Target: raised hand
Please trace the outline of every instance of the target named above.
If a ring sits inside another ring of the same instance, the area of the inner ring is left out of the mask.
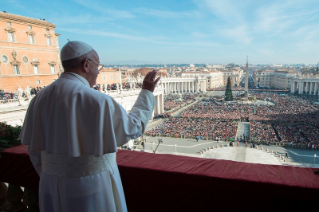
[[[152,92],[154,91],[156,85],[160,79],[160,78],[159,76],[156,80],[157,71],[153,70],[153,71],[148,73],[145,77],[143,81],[142,88],[142,89],[146,89]]]

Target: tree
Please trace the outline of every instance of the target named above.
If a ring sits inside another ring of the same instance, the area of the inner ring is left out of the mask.
[[[228,77],[226,89],[225,94],[225,101],[231,101],[233,100],[233,96],[231,86],[231,82],[230,77]]]

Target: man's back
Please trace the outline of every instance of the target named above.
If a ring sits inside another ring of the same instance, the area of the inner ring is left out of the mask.
[[[32,101],[29,107],[26,117],[28,121],[28,125],[22,130],[22,134],[27,133],[24,143],[32,143],[31,147],[31,151],[40,151],[44,149],[49,154],[69,155],[75,157],[82,155],[90,155],[101,156],[107,153],[116,152],[118,144],[124,144],[132,137],[137,137],[141,135],[141,131],[133,130],[132,132],[128,129],[127,133],[123,132],[123,122],[135,122],[134,117],[128,116],[125,110],[110,97],[95,90],[82,83],[76,76],[64,73],[60,78],[50,85],[41,90]],[[43,130],[35,132],[35,128]],[[117,133],[118,129],[122,133]]]

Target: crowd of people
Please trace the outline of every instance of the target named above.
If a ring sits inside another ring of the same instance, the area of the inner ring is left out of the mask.
[[[0,100],[14,99],[16,95],[15,95],[11,92],[5,92],[4,90],[0,90]]]
[[[5,92],[4,90],[0,90],[0,100],[1,100],[17,99],[18,98],[18,94],[17,93],[9,92]],[[41,87],[37,86],[39,87],[33,87],[35,88],[30,87],[30,94],[32,95],[36,95],[39,91],[45,87],[46,86]],[[27,97],[27,95],[24,91],[22,94],[22,97]]]
[[[109,90],[108,91],[120,89],[120,84],[118,83],[114,83],[112,84],[107,84],[107,88],[106,89],[104,85],[105,84],[98,84],[93,87],[94,89],[102,92],[103,91],[104,93],[105,89]],[[122,83],[122,89],[132,89],[134,85],[132,82],[132,84],[128,83]],[[135,88],[138,89],[142,88],[142,83],[135,83]]]
[[[275,124],[274,127],[276,130],[281,141],[290,144],[298,144],[303,146],[305,145],[314,144],[318,145],[319,144],[319,140],[318,136],[319,134],[319,130],[317,125],[313,123],[294,124],[288,123],[282,123],[278,124]]]
[[[190,103],[199,95],[195,94],[193,95],[187,94],[183,94],[182,96],[174,94],[168,94],[170,95],[166,95],[164,101],[164,110],[167,111],[171,110],[178,107],[181,107],[181,105]]]
[[[208,88],[205,90],[210,91],[225,91],[226,90],[226,86],[222,87],[214,88]],[[243,87],[239,86],[232,86],[232,90],[235,91],[242,91],[245,89]]]
[[[223,103],[218,101],[219,97],[210,97],[209,101],[204,102],[200,102],[184,110],[180,117],[197,118],[209,118],[219,120],[238,120],[246,119],[251,121],[274,122],[289,122],[293,121],[297,122],[304,121],[316,122],[319,117],[319,108],[311,103],[309,100],[299,98],[291,95],[281,96],[277,93],[266,93],[252,92],[252,96],[256,96],[257,100],[264,100],[270,103],[264,105],[258,104],[250,104],[240,105],[232,103]]]
[[[222,101],[223,96],[209,96],[206,94],[202,95],[203,100],[187,108],[181,113],[179,118],[172,118],[147,132],[150,135],[160,134],[164,136],[184,136],[188,137],[205,136],[211,139],[215,137],[231,137],[236,135],[237,126],[236,121],[250,121],[251,125],[250,130],[250,137],[253,142],[274,143],[278,142],[302,145],[306,145],[319,144],[319,118],[319,106],[313,104],[308,100],[289,94],[281,95],[277,92],[264,92],[252,91],[249,96],[255,96],[257,100],[263,100],[265,104],[248,104],[226,103]],[[170,108],[174,97],[167,98],[167,107]],[[220,127],[214,131],[216,126]]]
[[[145,132],[146,135],[153,136],[163,136],[181,138],[179,137],[187,138],[191,138],[195,139],[198,138],[212,140],[229,140],[233,139],[234,141],[236,135],[238,123],[229,121],[227,122],[215,121],[207,119],[199,119],[177,118],[168,118],[170,119]]]
[[[250,136],[251,140],[256,142],[271,143],[275,143],[279,141],[271,124],[267,123],[267,124],[259,122],[253,121],[254,122],[250,122]]]

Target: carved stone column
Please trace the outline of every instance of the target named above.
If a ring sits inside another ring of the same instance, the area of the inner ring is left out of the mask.
[[[310,82],[310,90],[309,94],[313,94],[313,82]]]

